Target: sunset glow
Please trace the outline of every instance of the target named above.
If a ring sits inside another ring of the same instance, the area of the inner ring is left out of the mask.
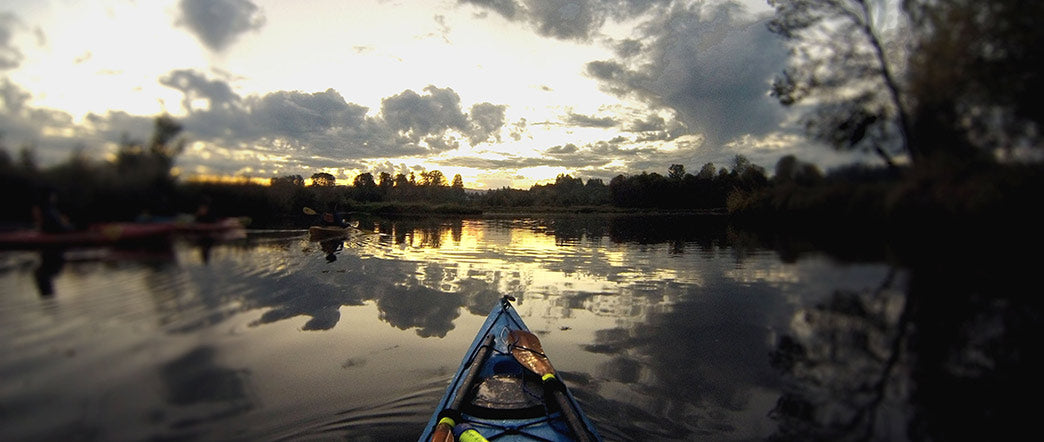
[[[784,108],[768,96],[768,85],[784,61],[784,46],[764,28],[772,10],[762,1],[709,1],[636,2],[625,12],[600,3],[510,2],[511,11],[475,0],[425,2],[423,6],[376,0],[345,2],[327,0],[302,4],[270,0],[177,0],[141,2],[113,0],[101,2],[15,1],[0,7],[0,72],[5,98],[0,103],[0,130],[8,150],[31,144],[45,164],[65,160],[77,146],[96,159],[112,153],[121,136],[148,139],[151,119],[166,113],[181,122],[190,147],[176,159],[183,178],[202,176],[246,177],[253,180],[326,171],[345,184],[361,173],[442,171],[448,178],[460,173],[469,189],[524,188],[568,174],[585,179],[651,172],[663,173],[673,163],[694,171],[707,163],[726,165],[738,154],[770,170],[781,155],[794,154],[823,167],[851,161],[794,136]]]

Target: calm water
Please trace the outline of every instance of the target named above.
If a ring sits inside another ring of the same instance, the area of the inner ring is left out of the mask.
[[[1039,363],[1038,346],[1021,347],[1039,329],[1039,304],[1017,305],[1021,298],[977,296],[997,286],[953,267],[897,260],[883,247],[848,254],[826,253],[828,247],[756,237],[702,218],[569,216],[538,218],[362,222],[375,232],[338,243],[332,256],[303,231],[251,231],[247,239],[205,246],[179,239],[169,249],[140,251],[72,250],[50,279],[52,293],[43,295],[35,275],[43,260],[35,252],[0,252],[0,440],[274,440],[287,439],[416,440],[478,327],[499,297],[512,294],[522,318],[539,335],[553,363],[606,440],[919,440],[982,433],[1021,394],[1039,393]],[[960,303],[961,308],[930,308],[941,296]],[[971,407],[954,407],[954,397],[975,401]],[[1008,286],[1020,282],[1005,274]]]

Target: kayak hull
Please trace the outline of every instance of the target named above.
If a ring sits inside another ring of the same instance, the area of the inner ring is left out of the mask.
[[[236,218],[226,218],[211,222],[198,222],[176,223],[176,232],[180,235],[202,239],[227,240],[241,239],[246,238],[247,234],[243,220]]]
[[[167,239],[175,232],[175,226],[168,224],[116,223],[107,223],[93,226],[87,229],[67,232],[44,232],[36,230],[23,230],[0,233],[0,248],[9,249],[32,249],[37,248],[98,246],[139,243]]]
[[[182,235],[220,239],[238,239],[246,236],[246,231],[239,219],[228,218],[212,222],[112,222],[95,224],[85,229],[66,232],[46,232],[30,229],[0,232],[0,249],[27,249],[111,246],[127,246],[150,245],[167,241],[175,235]]]
[[[332,226],[311,226],[309,229],[309,234],[310,240],[314,242],[336,239],[344,239],[349,237],[352,231],[351,228]]]
[[[489,440],[506,441],[528,441],[537,440],[552,441],[601,440],[593,425],[583,413],[575,399],[564,384],[558,384],[570,409],[566,414],[545,388],[540,376],[521,365],[512,354],[511,331],[516,330],[529,331],[506,296],[492,310],[469,348],[418,442],[430,442],[441,417],[452,416],[456,424],[466,423]],[[568,423],[567,415],[573,415],[581,428],[576,430]],[[577,430],[585,434],[578,437]]]

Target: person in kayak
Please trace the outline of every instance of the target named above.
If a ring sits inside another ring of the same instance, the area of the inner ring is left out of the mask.
[[[58,195],[56,189],[50,188],[41,190],[38,198],[32,209],[35,226],[38,230],[49,233],[60,233],[75,230],[75,227],[68,217],[58,209]]]
[[[35,226],[39,231],[49,233],[61,233],[73,231],[75,227],[68,217],[58,209],[58,195],[56,190],[52,188],[44,188],[39,191],[37,199],[32,208],[32,213]],[[60,248],[45,248],[40,251],[40,263],[34,271],[34,278],[41,296],[48,297],[54,294],[54,279],[64,266],[64,250]]]
[[[218,219],[212,208],[212,199],[205,194],[201,199],[194,214],[194,220],[198,223],[212,223],[217,221]]]

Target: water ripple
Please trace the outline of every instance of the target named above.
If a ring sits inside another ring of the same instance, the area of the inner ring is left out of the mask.
[[[413,440],[420,431],[432,412],[433,404],[437,404],[445,390],[448,379],[441,378],[420,386],[400,396],[392,398],[386,402],[350,408],[323,419],[305,423],[300,423],[270,440],[277,441],[310,439],[363,440]],[[404,425],[404,422],[416,422],[416,425]]]

